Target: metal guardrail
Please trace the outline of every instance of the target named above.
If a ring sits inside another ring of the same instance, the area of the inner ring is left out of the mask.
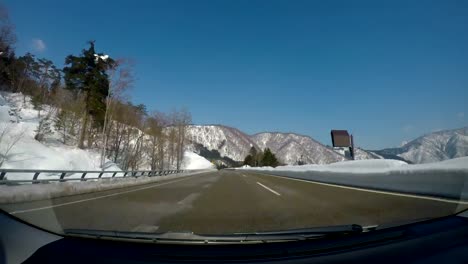
[[[78,181],[97,180],[105,178],[128,178],[132,177],[135,178],[144,176],[149,177],[162,176],[186,172],[186,170],[177,170],[149,171],[148,170],[142,171],[84,171],[62,170],[42,170],[0,169],[0,185],[4,184],[27,183],[47,183],[53,181],[63,182],[68,181]],[[8,175],[20,174],[31,174],[31,180],[8,180]],[[47,178],[39,178],[40,174],[47,175]]]

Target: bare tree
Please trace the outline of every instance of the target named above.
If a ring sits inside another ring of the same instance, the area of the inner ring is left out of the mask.
[[[173,166],[176,159],[177,151],[177,130],[175,126],[173,125],[171,125],[171,126],[167,128],[168,132],[168,143],[167,141],[168,149],[168,166]]]
[[[148,137],[148,141],[146,151],[149,158],[151,170],[164,169],[165,160],[164,149],[166,141],[166,136],[163,130],[167,124],[167,120],[164,114],[158,112],[154,112],[151,116],[147,118],[145,125],[145,132]]]
[[[106,99],[106,110],[104,120],[104,124],[102,130],[102,139],[101,158],[100,163],[102,168],[104,167],[105,159],[107,155],[108,139],[110,127],[112,125],[111,121],[113,117],[116,101],[117,100],[122,100],[125,93],[132,85],[134,81],[133,74],[133,62],[127,59],[117,59],[114,67],[108,70],[108,73],[110,81],[109,94]]]
[[[180,110],[173,110],[170,115],[171,124],[168,128],[168,133],[169,157],[170,165],[175,165],[176,169],[180,169],[182,164],[185,147],[187,127],[191,122],[191,115],[185,107]]]
[[[19,133],[15,134],[12,133],[10,125],[5,125],[0,128],[0,167],[1,167],[7,158],[10,152],[23,136],[24,136],[25,132],[24,130]]]
[[[85,110],[84,99],[80,94],[75,95],[68,90],[62,88],[58,88],[56,92],[52,98],[52,104],[56,109],[57,114],[55,117],[54,124],[55,128],[62,138],[62,143],[67,144],[69,140],[76,137],[79,126],[79,122],[75,121],[80,119],[81,113]]]
[[[192,118],[190,112],[185,108],[183,108],[178,112],[177,117],[176,123],[177,131],[177,162],[176,167],[178,171],[181,167],[184,155],[186,138],[186,134],[188,125],[192,122]]]

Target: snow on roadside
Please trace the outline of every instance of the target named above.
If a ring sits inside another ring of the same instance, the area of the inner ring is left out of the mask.
[[[440,162],[423,164],[407,164],[406,162],[398,160],[382,159],[348,161],[346,161],[323,165],[312,165],[294,166],[296,165],[280,166],[275,168],[269,167],[262,167],[242,168],[240,169],[247,170],[272,171],[312,172],[325,172],[346,173],[357,174],[380,173],[400,172],[409,171],[436,170],[457,170],[468,171],[468,157],[463,157]]]
[[[189,151],[185,151],[184,156],[184,158],[182,168],[185,170],[189,170],[208,169],[213,169],[216,167],[212,163],[203,157],[193,152]]]
[[[101,170],[100,165],[100,154],[95,150],[83,150],[73,146],[68,146],[61,143],[57,135],[52,135],[44,142],[40,142],[34,139],[35,133],[40,120],[38,117],[38,111],[34,110],[29,97],[23,103],[23,94],[7,93],[5,92],[0,95],[0,129],[6,129],[7,132],[0,148],[0,153],[4,153],[4,150],[8,144],[18,138],[19,140],[10,151],[1,167],[3,169],[27,169],[50,170]],[[12,180],[31,180],[33,176],[29,173],[16,173],[7,175],[7,179]],[[122,170],[115,164],[106,159],[105,170]],[[40,174],[39,179],[59,178],[58,174]],[[46,111],[42,111],[42,115],[46,114],[47,108]],[[102,175],[105,177],[110,177],[110,175]]]
[[[325,165],[286,166],[274,168],[269,167],[263,168],[242,168],[246,170],[262,172],[272,175],[287,177],[311,181],[328,183],[340,185],[404,193],[425,195],[459,200],[468,201],[468,157],[463,157],[445,161],[427,164],[418,164],[414,165],[396,160],[366,160],[341,162]]]
[[[207,170],[197,170],[199,171],[194,171],[170,175],[149,177],[146,176],[135,178],[130,177],[117,179],[115,178],[103,179],[96,181],[74,182],[53,182],[46,184],[25,184],[8,186],[6,185],[0,185],[0,204],[4,204],[26,202],[38,200],[52,199],[58,197],[102,191],[119,188],[136,186],[151,183],[167,180],[193,176],[204,172]]]
[[[10,93],[4,92],[0,94],[0,128],[7,128],[8,132],[6,138],[0,147],[0,151],[7,145],[3,143],[10,142],[19,137],[20,138],[14,147],[8,154],[5,161],[0,168],[5,169],[26,169],[49,170],[65,170],[98,171],[102,170],[100,166],[100,153],[96,150],[85,150],[63,144],[60,140],[57,134],[50,135],[44,142],[40,142],[34,139],[35,133],[40,120],[38,116],[38,111],[34,110],[29,96],[24,97],[19,93]],[[209,161],[202,157],[192,152],[184,152],[184,162],[182,168],[187,170],[210,169],[215,169],[214,165]],[[10,180],[32,180],[32,173],[9,173],[6,177]],[[116,164],[106,159],[105,167],[104,171],[118,171],[122,170]],[[56,173],[41,173],[38,179],[55,179],[61,176]],[[43,117],[51,109],[47,109],[41,113]],[[112,177],[111,173],[101,175],[103,177]],[[66,175],[66,177],[79,177],[82,175]],[[97,175],[88,174],[87,177],[97,177]],[[123,175],[117,174],[116,178]]]

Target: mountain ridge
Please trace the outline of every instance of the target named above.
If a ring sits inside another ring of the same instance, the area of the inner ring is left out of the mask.
[[[294,132],[266,131],[252,134],[248,134],[234,127],[220,124],[212,124],[208,125],[193,125],[189,127],[190,148],[196,152],[197,148],[192,145],[204,146],[204,152],[211,151],[217,151],[220,157],[225,157],[238,163],[243,161],[252,146],[260,150],[270,148],[282,163],[291,165],[298,164],[326,164],[345,160],[344,155],[310,136]],[[367,150],[356,147],[356,159],[375,159],[386,158],[402,160],[411,163],[423,163],[439,161],[455,157],[468,156],[468,127],[449,129],[425,134],[407,143],[401,147],[387,148],[380,150]],[[204,133],[213,133],[217,135],[199,135]],[[426,138],[431,138],[428,144]]]
[[[445,160],[459,157],[468,156],[468,127],[463,127],[461,128],[444,130],[425,134],[414,139],[408,142],[404,145],[400,147],[390,148],[374,151],[375,153],[383,155],[392,155],[400,157],[414,163],[427,163]]]

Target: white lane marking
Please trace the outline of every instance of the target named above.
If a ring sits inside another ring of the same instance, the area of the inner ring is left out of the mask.
[[[128,193],[157,187],[169,184],[178,182],[184,180],[190,179],[191,177],[181,179],[150,186],[148,186],[144,187],[126,191],[115,193],[110,194],[96,197],[88,198],[64,203],[53,205],[41,207],[29,209],[21,210],[10,212],[7,213],[11,214],[17,214],[30,212],[42,210],[49,209],[56,207],[58,207],[84,202],[115,196]]]
[[[199,196],[199,193],[192,193],[190,194],[183,199],[178,202],[176,203],[180,205],[184,204],[189,203],[194,200]]]
[[[287,177],[267,174],[255,172],[257,174],[268,176],[276,177],[289,180],[293,180],[298,181],[314,184],[327,186],[339,188],[348,189],[367,192],[390,195],[404,197],[422,199],[442,202],[458,204],[463,205],[468,205],[468,201],[462,201],[451,199],[431,197],[427,196],[408,194],[394,192],[386,191],[374,190],[362,188],[346,186],[319,182],[305,180]]]
[[[258,184],[264,188],[277,195],[278,196],[282,195],[281,194],[266,186],[259,182],[256,183]]]
[[[246,177],[246,175],[242,174],[241,174],[245,179]]]

